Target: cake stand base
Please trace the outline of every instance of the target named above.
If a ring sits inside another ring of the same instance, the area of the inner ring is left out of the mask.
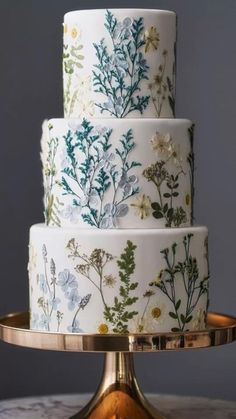
[[[102,379],[97,391],[89,403],[77,414],[71,417],[70,419],[140,419],[164,419],[164,416],[153,407],[144,396],[140,389],[135,376],[133,357],[133,354],[129,353],[113,352],[109,352],[105,354],[104,369]]]
[[[133,357],[133,352],[152,353],[158,353],[164,351],[188,350],[193,349],[214,347],[231,343],[236,341],[236,318],[231,316],[218,313],[207,313],[207,329],[197,331],[135,334],[113,335],[84,334],[53,332],[29,329],[29,312],[21,312],[6,315],[0,318],[0,339],[7,343],[38,349],[74,352],[105,352],[105,361],[102,379],[97,391],[91,401],[77,414],[69,419],[164,419],[163,415],[156,410],[146,399],[139,388],[135,375]]]

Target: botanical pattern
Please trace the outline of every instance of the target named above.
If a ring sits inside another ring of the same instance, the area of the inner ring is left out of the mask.
[[[157,132],[151,140],[151,145],[153,150],[161,159],[144,169],[143,175],[147,180],[148,182],[152,182],[156,187],[158,195],[158,201],[152,202],[151,206],[153,210],[153,218],[160,219],[164,218],[166,227],[178,227],[187,222],[187,216],[185,211],[182,206],[176,207],[174,204],[175,198],[179,197],[179,183],[181,176],[185,176],[181,162],[182,159],[180,153],[169,134],[162,134]],[[168,161],[173,163],[176,168],[176,172],[172,173],[168,170]],[[166,192],[163,192],[164,187]]]
[[[118,274],[119,278],[115,278],[109,273],[109,268],[110,262],[114,261],[115,257],[111,254],[102,249],[94,249],[89,256],[80,251],[80,247],[74,238],[68,242],[67,248],[69,252],[69,257],[79,262],[75,267],[75,271],[91,283],[95,287],[99,294],[103,305],[103,314],[104,318],[97,328],[99,333],[107,333],[110,329],[115,333],[128,333],[128,322],[139,314],[131,307],[138,301],[138,297],[134,295],[134,291],[138,288],[138,283],[131,280],[135,270],[135,254],[136,246],[131,241],[127,241],[125,249],[116,261],[118,269]],[[119,282],[119,295],[114,295],[113,305],[110,305],[106,297],[106,287],[112,288],[116,282]]]
[[[193,319],[193,314],[202,296],[208,293],[208,284],[209,276],[199,278],[199,270],[197,260],[191,253],[191,241],[194,234],[189,234],[183,238],[184,259],[176,261],[176,253],[179,246],[176,242],[172,246],[161,251],[166,265],[161,271],[156,279],[150,283],[150,287],[157,287],[169,300],[173,306],[173,311],[169,311],[169,316],[176,321],[176,327],[171,328],[173,332],[188,330],[188,324],[193,321],[195,326],[198,322],[202,326],[202,313],[198,312],[196,317]],[[181,280],[187,301],[186,304],[183,304],[183,295],[181,298],[178,294],[177,287]]]
[[[206,236],[204,243],[205,250],[205,254],[204,255],[206,260],[207,266],[207,274],[208,278],[210,277],[209,260],[209,253],[208,240],[208,236]],[[208,291],[207,300],[207,306],[206,310],[205,315],[206,316],[208,308],[209,308],[210,301],[209,298],[209,293]]]
[[[173,72],[173,80],[171,81],[170,77],[166,76],[166,67],[168,55],[168,51],[163,49],[162,56],[162,62],[159,66],[157,74],[154,77],[152,82],[147,85],[149,89],[151,98],[155,111],[157,117],[161,116],[163,106],[167,98],[174,118],[175,114],[175,85],[174,80],[175,76]]]
[[[192,124],[190,128],[188,130],[190,142],[191,149],[189,154],[187,160],[189,164],[189,169],[190,167],[189,173],[191,188],[191,220],[193,223],[194,217],[194,209],[193,205],[194,199],[194,192],[195,194],[194,187],[194,173],[195,169],[194,156],[193,148],[194,128],[194,124]]]
[[[143,283],[137,277],[137,245],[129,239],[124,243],[121,251],[118,255],[99,247],[86,252],[78,240],[73,238],[68,241],[66,247],[66,252],[71,263],[58,269],[54,258],[50,257],[46,245],[42,245],[41,256],[38,247],[37,252],[30,246],[30,279],[34,292],[35,306],[31,314],[31,328],[50,331],[58,331],[63,330],[72,333],[83,333],[88,331],[86,324],[88,318],[93,331],[103,334],[109,333],[152,332],[171,326],[173,332],[187,330],[191,322],[191,330],[203,329],[205,325],[207,309],[204,304],[208,297],[209,271],[206,267],[205,275],[201,276],[199,272],[198,262],[191,249],[193,234],[182,236],[182,241],[162,250],[160,254],[163,258],[163,263],[159,261],[158,265],[162,268],[144,292]],[[41,269],[37,270],[39,256],[41,261]],[[204,244],[207,258],[207,240]],[[86,310],[85,314],[81,317],[82,311]],[[156,256],[159,258],[159,249]]]
[[[65,269],[57,274],[56,267],[53,257],[49,260],[46,246],[43,244],[42,251],[42,255],[44,263],[44,271],[37,276],[37,284],[40,290],[41,294],[37,301],[39,309],[41,310],[41,316],[37,313],[32,313],[32,318],[31,323],[33,328],[50,331],[51,323],[56,321],[57,327],[57,331],[59,332],[64,313],[59,309],[62,303],[61,299],[57,296],[58,287],[63,294],[65,299],[68,303],[68,310],[72,312],[72,318],[71,325],[66,329],[70,332],[83,332],[79,325],[78,315],[80,311],[85,309],[91,298],[91,294],[88,294],[83,297],[80,296],[78,290],[78,282],[75,276],[71,274],[69,270]]]
[[[90,94],[92,87],[91,77],[87,75],[85,76],[81,74],[81,70],[83,67],[84,54],[83,56],[83,46],[81,43],[81,32],[76,25],[69,27],[65,23],[64,28],[64,36],[63,59],[64,81],[64,109],[66,117],[92,117],[95,111],[93,102],[90,98]]]
[[[158,39],[154,27],[149,35],[143,36],[144,28],[144,23],[142,17],[135,19],[127,17],[120,21],[108,10],[105,17],[105,27],[109,34],[112,42],[112,49],[111,53],[103,38],[99,43],[94,43],[98,64],[96,64],[93,73],[93,84],[96,92],[100,93],[106,97],[106,101],[102,103],[96,103],[96,105],[101,111],[101,113],[105,112],[115,117],[122,118],[134,111],[138,111],[141,115],[149,103],[149,96],[139,96],[141,82],[148,79],[147,73],[149,68],[143,54],[143,48],[147,51],[152,47],[157,47]]]
[[[63,194],[71,197],[71,204],[61,211],[62,217],[70,219],[71,222],[76,222],[80,213],[85,223],[98,228],[111,228],[116,227],[120,218],[125,216],[128,212],[129,208],[126,202],[129,198],[135,195],[139,192],[138,179],[132,172],[133,168],[140,166],[139,162],[130,160],[130,155],[135,146],[132,130],[128,130],[120,139],[120,147],[113,149],[111,140],[112,130],[104,127],[95,127],[88,121],[84,119],[81,125],[74,131],[69,130],[63,138],[65,143],[65,151],[62,157],[62,175],[61,186],[63,189]]]
[[[47,149],[48,151],[46,157],[46,161],[43,162],[44,186],[45,191],[44,198],[44,206],[45,210],[44,212],[46,223],[47,225],[51,223],[56,224],[54,225],[60,226],[60,220],[59,215],[62,204],[59,201],[54,195],[52,191],[56,182],[56,172],[55,157],[57,152],[58,146],[58,138],[45,138],[45,141],[47,141]],[[53,127],[50,125],[48,128],[50,131]]]

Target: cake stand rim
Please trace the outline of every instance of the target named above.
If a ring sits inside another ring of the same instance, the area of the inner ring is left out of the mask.
[[[33,330],[29,330],[29,312],[23,311],[21,312],[11,313],[0,317],[0,340],[12,344],[29,348],[73,352],[158,352],[166,350],[193,349],[205,348],[227,344],[236,341],[236,317],[216,312],[208,312],[208,328],[200,331],[151,333],[118,335],[114,334],[103,335],[99,334],[83,334],[54,332]]]

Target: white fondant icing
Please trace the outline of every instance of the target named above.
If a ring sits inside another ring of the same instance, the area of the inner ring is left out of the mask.
[[[40,224],[30,227],[30,261],[33,256],[33,263],[30,263],[30,291],[31,328],[55,331],[97,333],[152,332],[176,330],[194,330],[204,328],[208,296],[208,291],[207,229],[203,227],[155,230],[145,229],[115,230],[82,230],[70,228],[51,228]]]

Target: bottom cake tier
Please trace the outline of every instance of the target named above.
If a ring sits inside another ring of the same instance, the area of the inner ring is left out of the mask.
[[[40,224],[32,226],[30,231],[29,264],[31,329],[61,332],[90,333],[135,333],[197,330],[205,328],[208,302],[208,287],[209,279],[207,237],[207,228],[199,227],[153,230],[79,230],[72,228],[52,228]]]

